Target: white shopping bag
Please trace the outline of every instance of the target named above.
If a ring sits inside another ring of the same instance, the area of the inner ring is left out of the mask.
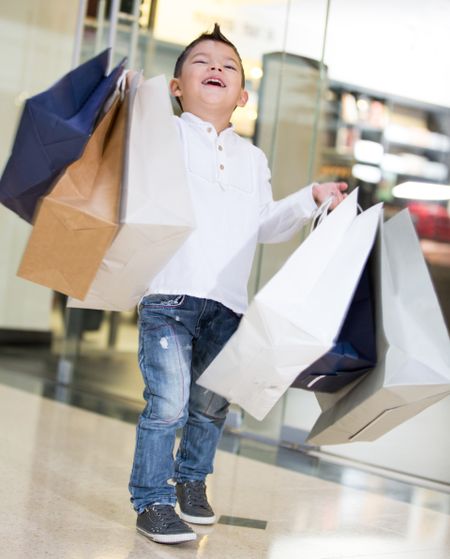
[[[236,332],[221,352],[199,379],[198,384],[213,391],[238,404],[257,419],[262,419],[301,372],[330,349],[343,321],[365,263],[374,241],[380,217],[381,205],[376,206],[357,216],[357,192],[353,191],[311,234],[290,257],[282,268],[256,295]]]
[[[450,345],[447,330],[409,213],[404,210],[381,226],[376,243],[375,266],[375,293],[378,361],[376,367],[358,383],[335,394],[316,395],[323,410],[307,440],[316,445],[335,444],[357,441],[372,441],[444,397],[450,393]]]
[[[173,115],[165,76],[158,76],[142,83],[136,87],[136,77],[130,95],[129,124],[121,212],[120,228],[100,267],[87,295],[84,300],[69,299],[68,307],[75,307],[122,311],[130,309],[138,303],[150,281],[162,268],[186,239],[195,226],[194,215],[188,187],[188,182],[181,142]]]

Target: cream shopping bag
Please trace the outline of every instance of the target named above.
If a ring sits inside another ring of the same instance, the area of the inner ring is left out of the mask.
[[[375,293],[378,361],[376,367],[359,382],[334,394],[316,395],[323,410],[307,440],[313,444],[318,445],[346,443],[357,441],[372,441],[441,399],[450,394],[450,344],[447,330],[417,236],[408,211],[404,210],[380,227],[376,245],[375,278]]]
[[[157,274],[190,234],[195,224],[181,142],[173,115],[165,76],[154,77],[136,86],[138,75],[130,92],[130,109],[120,229],[104,259],[87,296],[81,301],[70,298],[68,306],[75,307],[122,311],[129,310],[138,303],[152,278]]]
[[[353,191],[311,234],[290,257],[282,268],[256,295],[243,318],[238,329],[221,352],[199,379],[198,384],[221,395],[230,401],[238,404],[257,419],[262,420],[299,374],[330,349],[343,321],[374,240],[380,217],[381,205],[376,206],[357,216],[357,191]]]

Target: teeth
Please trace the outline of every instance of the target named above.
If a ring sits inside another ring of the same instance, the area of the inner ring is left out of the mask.
[[[205,84],[217,85],[221,87],[224,87],[224,83],[217,79],[208,79],[203,82]]]

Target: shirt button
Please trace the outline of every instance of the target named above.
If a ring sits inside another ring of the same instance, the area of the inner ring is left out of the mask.
[[[223,146],[221,145],[219,145],[218,148],[219,151],[223,151]]]
[[[224,170],[224,165],[222,164],[219,165],[220,170]]]
[[[207,130],[208,133],[211,133],[212,132],[212,128],[210,127],[208,127]]]

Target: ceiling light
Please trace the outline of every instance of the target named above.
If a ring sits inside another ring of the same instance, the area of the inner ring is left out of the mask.
[[[381,163],[383,156],[384,151],[383,146],[379,143],[371,141],[365,140],[357,140],[354,145],[354,158],[358,161],[369,163],[377,164]]]
[[[261,68],[256,66],[254,67],[252,67],[250,71],[250,75],[251,79],[255,79],[256,80],[261,79],[262,75],[263,77],[263,72]]]
[[[374,167],[369,165],[355,164],[352,168],[352,175],[356,178],[365,182],[377,184],[381,179],[381,171],[378,167]]]
[[[398,185],[393,188],[392,193],[396,198],[403,198],[417,200],[432,200],[439,201],[450,200],[450,185],[416,182],[406,182]]]

